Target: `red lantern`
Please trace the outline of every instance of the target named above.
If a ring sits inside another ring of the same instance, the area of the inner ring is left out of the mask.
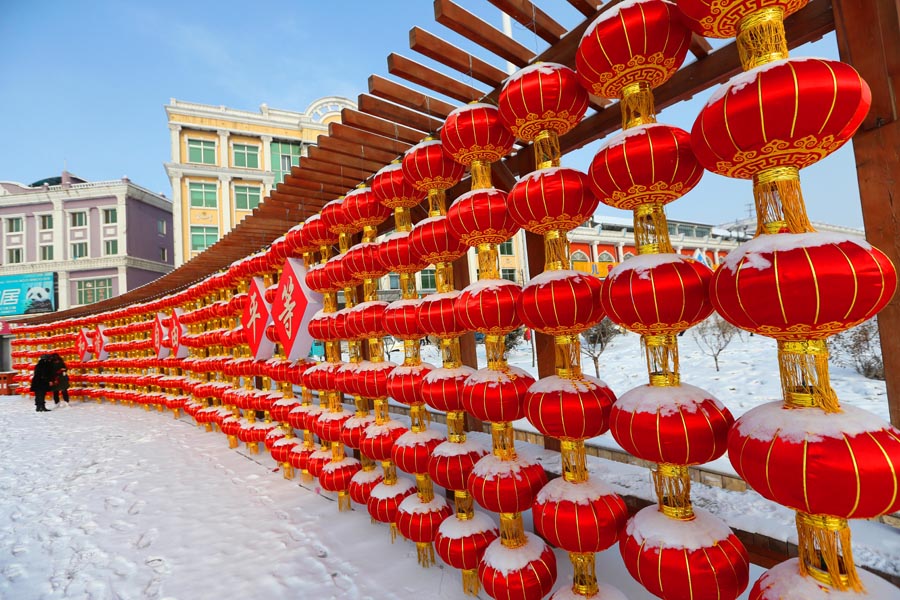
[[[378,246],[379,258],[385,271],[393,271],[399,273],[414,273],[423,269],[428,265],[410,244],[410,232],[395,232],[383,240]]]
[[[728,432],[734,422],[734,418],[725,406],[706,391],[691,385],[681,384],[677,386],[665,387],[641,386],[633,389],[621,396],[613,406],[610,415],[610,427],[613,437],[630,454],[651,462],[684,465],[702,464],[716,459],[725,452]]]
[[[540,379],[529,388],[525,400],[528,421],[544,435],[564,439],[583,439],[595,437],[605,432],[609,427],[609,419],[610,409],[616,399],[615,394],[600,380],[586,375],[579,379],[566,379],[556,376],[551,376]]]
[[[427,139],[407,150],[402,161],[402,171],[405,178],[411,185],[421,192],[427,193],[431,190],[446,190],[458,183],[465,173],[463,166],[451,160],[449,156],[445,154],[440,141],[431,139]]]
[[[450,442],[443,442],[433,448],[431,452],[431,457],[428,463],[428,473],[436,484],[448,490],[466,490],[468,479],[475,465],[488,452],[479,444],[468,440],[464,443]]]
[[[708,512],[695,508],[693,520],[675,520],[665,515],[654,505],[642,509],[628,522],[620,548],[623,559],[630,574],[651,593],[659,597],[674,600],[735,600],[748,585],[749,559],[746,549],[726,525]]]
[[[453,519],[447,519],[442,522],[435,536],[434,545],[437,553],[445,563],[457,569],[470,572],[476,570],[486,549],[499,535],[499,531],[491,519],[481,513],[476,513],[470,518],[465,520]]]
[[[441,523],[454,513],[446,500],[436,497],[427,503],[423,503],[417,495],[410,495],[398,506],[397,521],[397,527],[402,536],[417,544],[421,550],[422,546],[428,547],[434,540]],[[433,557],[423,561],[428,565]]]
[[[325,465],[331,462],[332,458],[331,450],[326,450],[320,449],[312,452],[309,456],[307,463],[307,470],[314,478],[319,479],[323,472]]]
[[[380,243],[362,243],[354,246],[345,254],[343,260],[347,270],[354,277],[361,280],[366,279],[378,279],[386,274],[388,269],[383,266],[380,256]]]
[[[371,458],[376,461],[384,461],[392,459],[391,452],[395,440],[405,433],[407,430],[402,424],[394,420],[390,420],[382,424],[375,424],[371,425],[364,431],[362,439],[360,441],[360,450],[362,454]]]
[[[505,193],[494,188],[472,190],[458,197],[448,211],[447,218],[452,230],[464,244],[474,247],[484,244],[500,244],[513,236],[520,229],[511,216]]]
[[[457,322],[466,329],[479,331],[489,335],[504,335],[517,328],[521,323],[516,311],[516,306],[523,289],[511,281],[487,279],[472,283],[464,289],[457,299],[454,309]]]
[[[407,300],[401,299],[388,304],[383,311],[383,327],[390,335],[402,340],[416,340],[422,337],[422,333],[419,326],[418,316],[419,300]]]
[[[618,98],[627,86],[642,84],[655,88],[667,81],[683,62],[690,45],[691,32],[681,21],[676,7],[668,2],[648,1],[617,5],[601,13],[586,30],[576,53],[576,69],[579,81],[591,93],[602,98]]]
[[[677,254],[649,254],[630,258],[613,269],[604,282],[602,290],[602,305],[610,319],[630,331],[643,335],[673,335],[685,330],[706,318],[713,311],[708,296],[711,273],[708,267],[693,259]]]
[[[417,315],[419,327],[422,334],[446,338],[458,337],[468,331],[455,317],[455,304],[461,292],[455,290],[450,292],[430,294],[420,300]]]
[[[383,476],[381,470],[373,468],[369,470],[359,470],[351,479],[347,489],[351,499],[356,503],[366,505],[370,497],[373,488],[383,481]]]
[[[359,377],[357,384],[359,390],[362,396],[370,398],[377,398],[389,396],[387,383],[389,374],[397,366],[396,363],[387,361],[375,362],[364,361],[358,365],[357,370]]]
[[[588,94],[579,86],[575,73],[567,67],[554,63],[538,63],[519,70],[508,79],[499,96],[499,113],[502,120],[515,136],[524,141],[533,141],[541,132],[552,131],[559,135],[563,135],[575,127],[585,114],[588,104]]]
[[[544,486],[538,494],[533,509],[535,531],[545,538],[547,542],[568,552],[591,553],[603,551],[617,542],[628,518],[628,510],[622,498],[595,480],[574,483],[558,477]]]
[[[811,600],[835,600],[842,596],[849,599],[889,599],[896,596],[897,588],[890,583],[865,570],[857,570],[865,592],[841,592],[828,585],[821,584],[810,576],[801,573],[799,559],[793,557],[773,567],[764,573],[755,583],[749,594],[749,600],[784,600],[796,597]]]
[[[426,219],[417,224],[409,236],[409,246],[415,255],[420,257],[422,261],[428,264],[446,263],[451,262],[465,254],[467,247],[451,229],[446,217],[439,216]]]
[[[549,335],[575,335],[589,328],[600,321],[604,315],[601,301],[602,281],[596,277],[575,271],[564,270],[560,271],[546,271],[534,277],[525,285],[517,302],[517,313],[526,326]]]
[[[367,506],[368,512],[374,520],[385,523],[396,523],[400,503],[407,497],[416,493],[416,488],[413,482],[405,478],[399,478],[394,485],[387,485],[383,482],[378,484],[371,490]]]
[[[780,402],[761,405],[748,412],[737,421],[728,438],[729,458],[738,474],[763,496],[779,504],[810,514],[822,514],[845,518],[872,518],[900,510],[900,496],[897,492],[897,474],[900,470],[900,431],[867,411],[845,405],[841,413],[828,413],[818,408],[786,409]]]
[[[422,363],[418,365],[401,365],[393,369],[387,378],[387,387],[388,395],[397,401],[410,406],[425,403],[422,394],[422,387],[424,378],[433,366],[427,363]]]
[[[710,291],[712,302],[719,314],[737,327],[781,340],[821,339],[850,328],[872,317],[890,301],[897,284],[896,270],[890,261],[881,251],[862,240],[831,233],[783,234],[761,235],[733,250],[713,277]]]
[[[502,122],[497,108],[489,104],[471,103],[454,110],[447,117],[440,131],[441,143],[444,151],[456,162],[468,166],[475,160],[489,163],[498,161],[512,150],[515,139]]]
[[[820,160],[840,147],[851,138],[864,119],[871,103],[871,90],[851,66],[837,61],[813,58],[801,58],[776,61],[737,75],[717,90],[695,121],[691,134],[692,148],[701,164],[706,168],[721,175],[748,179],[763,170],[779,167],[803,168]]]
[[[530,232],[543,235],[551,232],[572,230],[588,220],[593,214],[599,203],[590,188],[587,176],[578,170],[562,167],[549,167],[532,172],[522,177],[510,191],[506,200],[511,218],[520,226]]]
[[[436,410],[447,412],[464,410],[462,398],[462,392],[466,379],[476,371],[470,367],[464,365],[456,368],[441,368],[430,370],[424,377],[420,386],[420,394],[425,403]]]
[[[479,505],[492,512],[514,513],[526,511],[531,507],[538,492],[547,482],[546,473],[540,464],[529,462],[520,457],[510,460],[502,460],[490,453],[480,459],[471,472],[466,487]]]
[[[333,460],[324,465],[318,478],[323,489],[337,493],[346,492],[354,475],[360,471],[360,464],[358,460],[348,457],[335,461]]]
[[[336,292],[342,289],[334,283],[328,270],[326,270],[325,265],[314,265],[306,272],[305,282],[309,288],[320,293]]]
[[[372,180],[372,191],[380,202],[385,206],[391,209],[401,207],[410,208],[418,205],[425,196],[425,191],[421,191],[404,178],[401,163],[395,162],[384,167],[375,174]]]
[[[411,474],[422,473],[428,473],[428,466],[432,450],[444,441],[442,436],[433,430],[427,429],[420,432],[408,431],[395,440],[391,453],[392,459],[399,469]]]
[[[528,390],[535,380],[523,370],[513,367],[508,367],[502,371],[482,369],[472,374],[465,380],[462,390],[462,401],[466,411],[483,421],[496,422],[512,422],[525,416],[524,399]]]
[[[337,199],[329,202],[324,205],[319,213],[324,224],[334,233],[338,234],[345,233],[349,234],[356,233],[359,229],[344,209],[343,199]]]
[[[343,201],[343,209],[349,221],[358,231],[366,227],[374,227],[385,221],[391,214],[390,208],[382,203],[370,187],[358,187],[347,194]]]
[[[493,598],[516,600],[540,600],[550,592],[556,580],[556,560],[552,549],[535,535],[525,532],[526,545],[513,549],[504,547],[498,539],[491,543],[485,551],[478,572],[480,581],[486,593]],[[517,567],[513,569],[509,568],[511,564]]]

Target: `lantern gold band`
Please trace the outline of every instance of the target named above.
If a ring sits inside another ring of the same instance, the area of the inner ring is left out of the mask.
[[[480,590],[480,581],[478,577],[477,569],[466,569],[461,571],[462,575],[462,584],[464,595],[477,596]]]
[[[376,420],[376,424],[381,425],[391,420],[389,413],[389,404],[386,397],[374,398],[374,413]]]
[[[544,236],[545,260],[545,270],[548,271],[569,269],[568,239],[565,231],[548,231]]]
[[[348,232],[343,231],[338,234],[338,244],[340,253],[343,254],[349,250],[350,246],[351,236]]]
[[[489,369],[498,371],[507,369],[507,364],[505,356],[506,349],[504,336],[494,335],[485,335],[485,347],[487,363]]]
[[[382,483],[388,486],[395,485],[397,482],[397,476],[396,465],[390,460],[381,461],[381,462],[384,475]]]
[[[771,168],[758,172],[753,179],[753,190],[757,214],[758,227],[756,235],[777,233],[786,228],[790,233],[804,233],[814,231],[807,215],[801,189],[798,168],[789,166]]]
[[[561,439],[560,442],[561,449],[560,450],[563,474],[565,480],[572,483],[581,483],[587,481],[589,476],[586,466],[586,455],[585,451],[584,440]]]
[[[746,71],[771,62],[788,58],[789,54],[784,27],[784,11],[782,7],[773,6],[760,9],[744,17],[738,25],[738,32],[736,40],[742,68]]]
[[[620,103],[622,116],[622,129],[626,130],[639,125],[656,123],[655,110],[655,102],[652,89],[647,82],[637,82],[625,86],[621,91],[621,99]]]
[[[337,296],[335,292],[325,292],[323,295],[323,313],[334,313],[337,309]]]
[[[372,225],[364,225],[362,232],[362,236],[361,243],[373,243],[377,236],[377,228]]]
[[[778,361],[785,408],[799,408],[816,407],[830,413],[840,412],[841,408],[837,396],[831,387],[828,360],[829,354],[826,340],[805,340],[801,341],[778,341]]]
[[[456,511],[456,519],[464,521],[474,518],[474,497],[466,490],[454,490],[454,499]]]
[[[415,404],[410,407],[409,415],[411,423],[410,430],[416,433],[420,433],[426,430],[430,421],[430,415],[426,409],[424,404]]]
[[[801,512],[796,512],[796,524],[798,532],[798,553],[801,574],[811,577],[821,583],[839,591],[863,592],[864,588],[854,565],[850,540],[851,533],[846,519],[825,515],[813,515]]]
[[[361,395],[354,395],[354,400],[356,411],[355,416],[360,417],[366,417],[369,413],[369,400]]]
[[[454,288],[453,264],[449,262],[439,262],[435,264],[436,293],[446,293],[452,291]]]
[[[428,213],[429,217],[446,216],[446,194],[444,189],[430,188],[427,194],[429,208]]]
[[[416,473],[415,476],[417,491],[419,498],[423,503],[430,503],[434,498],[434,489],[432,480],[428,473]]]
[[[514,431],[511,422],[491,422],[492,446],[492,451],[494,455],[501,460],[514,460],[517,456],[514,444]]]
[[[420,354],[421,346],[420,340],[416,339],[408,339],[403,340],[404,354],[404,359],[403,366],[417,366],[421,364],[421,358]]]
[[[648,368],[650,385],[656,387],[669,387],[676,386],[680,384],[678,349],[677,338],[673,335],[643,335],[642,339],[645,350]]]
[[[690,499],[690,475],[687,466],[667,463],[659,463],[655,469],[651,471],[654,486],[660,510],[668,517],[679,520],[691,520],[695,518]]]
[[[448,436],[448,441],[452,443],[464,443],[466,440],[465,423],[466,415],[464,411],[450,411],[446,413],[446,420]]]
[[[444,368],[453,369],[460,367],[462,363],[460,342],[458,337],[440,338],[440,344],[442,355],[442,364]]]
[[[374,363],[379,363],[384,361],[384,344],[382,338],[368,338],[369,356],[369,360]]]
[[[395,231],[400,232],[408,232],[412,230],[411,214],[408,208],[401,206],[399,206],[394,208]]]
[[[478,280],[499,279],[499,261],[498,246],[495,244],[479,244],[477,247],[478,269]]]
[[[473,160],[470,166],[471,182],[471,189],[473,190],[492,188],[491,163],[483,160]],[[438,215],[429,215],[433,217]]]
[[[501,544],[505,547],[513,549],[521,547],[527,543],[527,539],[524,532],[524,526],[521,513],[510,513],[500,512],[500,534]]]
[[[543,130],[536,135],[533,140],[535,157],[536,170],[560,166],[561,162],[561,154],[558,135],[556,131],[552,130]]]
[[[580,341],[577,335],[562,335],[554,337],[555,347],[556,369],[556,374],[563,379],[582,379],[581,362],[581,348]]]
[[[674,252],[670,239],[667,220],[663,206],[658,203],[642,204],[634,210],[634,235],[637,249],[639,254],[647,254],[670,253]]]
[[[599,590],[596,574],[595,557],[595,553],[578,553],[572,552],[568,554],[573,567],[573,592],[578,595],[589,598],[597,594]]]
[[[364,300],[368,302],[377,300],[378,294],[377,296],[378,288],[377,280],[373,279],[365,279],[363,285]]]

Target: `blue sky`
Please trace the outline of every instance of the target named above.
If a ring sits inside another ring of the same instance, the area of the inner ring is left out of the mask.
[[[0,127],[5,143],[0,145],[0,179],[28,183],[60,173],[65,163],[70,171],[89,180],[113,179],[126,175],[141,186],[172,196],[162,164],[169,159],[169,136],[163,107],[171,98],[256,111],[263,102],[274,108],[302,110],[314,99],[331,94],[355,98],[366,89],[369,74],[387,75],[386,55],[394,51],[449,73],[455,74],[408,49],[408,31],[416,24],[504,68],[502,60],[486,54],[435,21],[431,0],[350,0],[279,2],[137,0],[68,2],[55,0],[46,2],[0,2]],[[853,154],[849,146],[800,174],[810,216],[814,220],[862,228]],[[719,224],[747,216],[752,197],[750,182],[731,180],[708,173],[693,192],[666,208],[672,218]],[[663,112],[658,119],[689,130],[709,91]],[[562,0],[537,0],[538,5],[568,28],[580,22],[582,16]],[[500,12],[484,0],[456,0],[459,4],[500,28]],[[820,42],[796,49],[792,54],[838,58],[833,33]],[[565,165],[585,170],[600,141],[564,158]],[[513,35],[526,46],[540,52],[546,45],[514,22]],[[623,212],[601,207],[602,214],[628,216]]]

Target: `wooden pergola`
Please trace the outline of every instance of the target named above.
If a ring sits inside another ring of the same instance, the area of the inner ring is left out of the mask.
[[[343,109],[341,123],[330,124],[329,130],[258,208],[212,247],[172,272],[151,283],[103,302],[28,319],[33,324],[92,315],[177,292],[275,240],[293,225],[318,212],[325,203],[347,192],[427,135],[435,133],[456,105],[474,100],[496,101],[507,72],[418,26],[409,31],[409,49],[447,68],[442,71],[395,52],[386,57],[390,77],[369,76],[367,92],[358,96],[358,110]],[[900,10],[895,0],[811,0],[807,6],[784,22],[789,47],[793,48],[818,39],[835,29],[841,58],[856,68],[873,89],[872,109],[853,141],[867,238],[900,265],[900,128],[896,122],[900,89]],[[521,68],[536,61],[557,62],[574,68],[575,51],[583,33],[596,16],[621,1],[567,0],[585,19],[569,31],[530,0],[487,0],[550,45],[539,55],[451,0],[434,0],[435,22],[480,46],[488,54]],[[713,51],[705,39],[695,35],[690,49],[697,60],[681,68],[667,83],[654,91],[658,111],[695,95],[741,71],[735,42]],[[900,299],[896,298],[879,316],[892,423],[900,426],[900,336],[890,334],[900,330]],[[618,104],[592,97],[593,112],[560,140],[563,154],[578,149],[621,128]],[[509,190],[517,177],[534,169],[532,153],[523,147],[494,167],[495,186]],[[539,335],[536,339],[541,377],[553,372],[553,351],[550,339]],[[539,236],[526,235],[529,267],[535,273],[543,269],[543,247]],[[460,263],[458,284],[465,286],[469,280]],[[468,188],[463,182],[449,197]],[[428,91],[417,91],[406,82]]]

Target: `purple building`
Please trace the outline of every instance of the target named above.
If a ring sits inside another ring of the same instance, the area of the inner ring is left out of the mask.
[[[145,284],[172,270],[173,258],[172,203],[164,197],[131,183],[127,178],[111,181],[87,182],[64,171],[61,175],[28,185],[0,181],[0,319],[17,315],[62,310],[104,300]]]

